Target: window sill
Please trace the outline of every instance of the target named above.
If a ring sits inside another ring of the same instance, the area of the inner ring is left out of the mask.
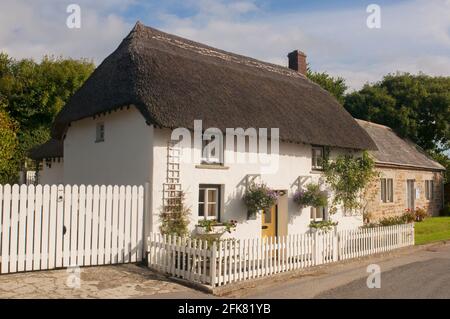
[[[312,174],[321,174],[323,173],[323,169],[313,169],[309,172]]]
[[[198,164],[200,165],[195,165],[195,168],[202,169],[213,169],[226,170],[230,168],[227,166],[216,164]]]

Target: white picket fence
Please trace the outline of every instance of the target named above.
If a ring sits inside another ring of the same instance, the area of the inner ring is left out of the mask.
[[[72,266],[85,266],[134,262],[142,260],[143,246],[144,188],[140,186],[108,186],[32,185],[0,185],[0,274],[25,271],[51,269]]]
[[[165,273],[191,281],[197,282],[212,286],[220,286],[240,281],[257,278],[294,270],[377,253],[384,252],[414,244],[414,224],[392,226],[327,232],[319,232],[268,238],[240,239],[221,241],[208,246],[207,242],[202,240],[152,234],[148,237],[149,267]]]

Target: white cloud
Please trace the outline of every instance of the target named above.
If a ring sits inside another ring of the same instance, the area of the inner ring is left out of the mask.
[[[252,8],[259,13],[245,20],[223,1],[208,1],[216,4],[215,9],[211,11],[211,6],[192,4],[197,12],[194,16],[181,18],[171,15],[160,16],[164,30],[224,49],[283,65],[287,64],[286,54],[292,49],[300,49],[306,52],[313,69],[345,77],[351,89],[360,88],[364,83],[380,80],[383,75],[398,71],[406,71],[414,73],[421,71],[434,75],[450,75],[450,4],[448,0],[433,1],[419,0],[381,6],[382,29],[368,29],[366,25],[367,14],[364,7],[330,11],[301,12],[281,13],[273,15],[260,8]],[[248,5],[255,5],[253,1]]]
[[[0,51],[5,51],[10,55],[16,58],[33,58],[38,59],[47,54],[68,56],[76,58],[84,57],[91,59],[98,63],[116,48],[120,41],[129,31],[132,26],[124,21],[118,14],[118,9],[125,5],[124,1],[117,0],[100,2],[84,0],[75,1],[81,8],[81,29],[69,29],[66,25],[67,14],[66,11],[67,5],[74,2],[69,2],[52,0],[46,1],[34,1],[26,0],[22,1],[8,0],[2,0],[0,12]]]
[[[40,58],[45,54],[92,58],[98,64],[116,48],[132,27],[134,21],[125,20],[126,10],[139,1],[142,9],[138,14],[141,21],[160,21],[154,27],[223,49],[282,65],[287,65],[287,54],[290,50],[299,49],[305,51],[314,70],[323,71],[344,77],[352,89],[361,87],[365,82],[380,80],[383,75],[397,70],[415,73],[421,71],[434,75],[450,75],[450,0],[413,0],[381,5],[381,29],[368,29],[366,25],[367,14],[365,5],[345,9],[323,11],[269,12],[265,6],[251,0],[194,0],[158,2],[141,2],[144,0],[104,0],[100,1],[80,0],[67,1],[55,0],[40,1],[26,0],[2,0],[0,11],[0,49],[17,58],[28,57]],[[72,2],[79,3],[82,11],[82,26],[80,30],[68,29],[64,23],[67,17],[66,6]]]

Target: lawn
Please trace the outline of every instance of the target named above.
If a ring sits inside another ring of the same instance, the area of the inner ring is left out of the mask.
[[[432,218],[427,218],[422,222],[415,222],[415,244],[418,245],[443,240],[450,240],[450,217],[430,217]]]

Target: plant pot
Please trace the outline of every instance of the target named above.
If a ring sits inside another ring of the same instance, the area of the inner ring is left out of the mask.
[[[211,227],[211,231],[207,232],[205,227],[197,225],[196,226],[196,233],[199,235],[221,235],[226,232],[226,230],[225,226],[219,225],[215,225]]]

